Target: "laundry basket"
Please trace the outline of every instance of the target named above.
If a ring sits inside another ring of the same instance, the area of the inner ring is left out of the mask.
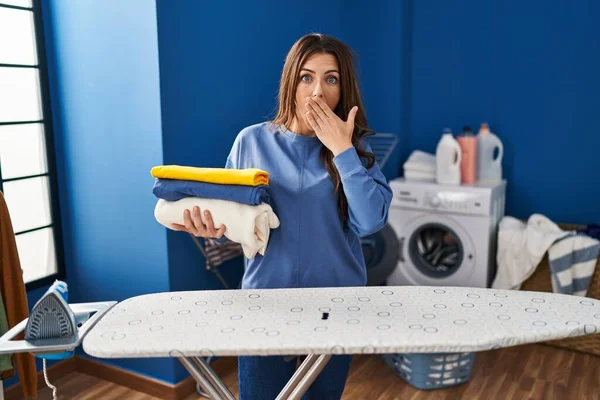
[[[385,354],[383,357],[386,362],[394,371],[398,375],[410,384],[415,387],[422,390],[430,390],[451,387],[470,381],[473,362],[475,354],[471,352],[464,353],[443,353],[429,354],[415,353]]]

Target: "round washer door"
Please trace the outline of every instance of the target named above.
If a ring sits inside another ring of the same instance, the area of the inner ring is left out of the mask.
[[[462,226],[454,218],[441,214],[420,214],[408,220],[402,228],[402,233],[399,238],[400,244],[400,263],[398,267],[403,269],[404,274],[413,282],[422,285],[456,284],[471,276],[474,270],[475,260],[475,252],[473,241]]]

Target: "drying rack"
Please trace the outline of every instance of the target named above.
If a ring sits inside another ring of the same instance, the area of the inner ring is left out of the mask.
[[[396,146],[398,141],[398,137],[392,133],[376,133],[375,135],[367,136],[366,139],[371,146],[377,162],[381,170],[384,167]]]
[[[198,238],[191,234],[190,236],[200,251],[203,255],[205,259],[205,268],[209,271],[213,273],[219,280],[225,289],[232,289],[229,285],[225,280],[219,270],[218,265],[214,265],[211,261],[207,251]]]

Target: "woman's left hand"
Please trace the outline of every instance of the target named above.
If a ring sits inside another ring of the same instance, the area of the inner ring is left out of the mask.
[[[328,106],[322,99],[318,98],[314,99],[307,96],[306,101],[306,119],[316,134],[319,140],[336,156],[352,146],[352,135],[354,128],[354,122],[358,107],[354,106],[350,111],[348,115],[347,121],[341,120]]]

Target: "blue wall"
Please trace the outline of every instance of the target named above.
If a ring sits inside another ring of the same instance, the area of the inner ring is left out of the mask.
[[[398,144],[382,171],[388,179],[396,178],[401,167],[401,161],[408,156],[408,144],[410,113],[410,48],[411,26],[411,1],[381,0],[367,5],[365,1],[344,1],[341,11],[341,32],[339,37],[344,41],[357,53],[358,59],[357,69],[361,86],[361,94],[370,128],[381,133],[392,133],[398,136]]]
[[[153,180],[149,173],[151,166],[163,163],[161,124],[158,47],[155,3],[142,0],[126,1],[110,0],[77,2],[61,1],[44,2],[51,81],[52,103],[54,113],[61,206],[64,228],[67,275],[71,302],[118,300],[145,293],[169,291],[169,275],[165,230],[152,218],[155,201],[151,191]],[[174,381],[174,360],[110,360],[109,362],[138,372],[169,381]]]
[[[558,222],[587,223],[600,221],[597,204],[600,197],[600,178],[595,158],[600,147],[600,135],[596,132],[600,121],[600,40],[600,27],[596,21],[600,11],[600,3],[596,1],[558,2],[537,1],[509,2],[466,0],[460,3],[421,0],[413,2],[411,115],[410,148],[434,152],[444,126],[449,126],[456,132],[466,124],[477,128],[482,121],[488,121],[505,146],[504,170],[507,181],[507,214],[526,219],[531,213],[541,213]]]

